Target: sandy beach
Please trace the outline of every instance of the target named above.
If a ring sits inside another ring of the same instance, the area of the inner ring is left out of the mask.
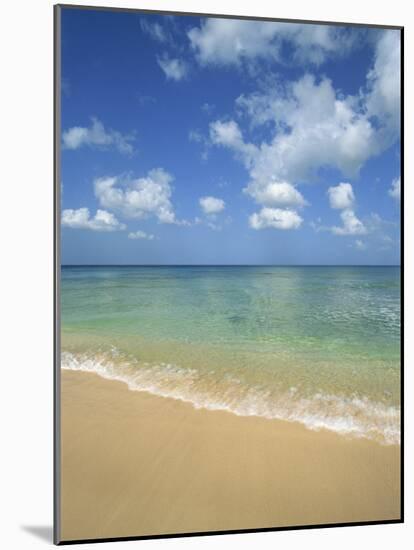
[[[124,383],[104,379],[92,373],[62,371],[62,521],[61,540],[114,537],[318,524],[323,523],[398,519],[400,515],[399,446],[385,446],[368,440],[347,438],[328,431],[311,431],[296,423],[252,417],[241,417],[226,412],[201,410],[181,401],[130,390]]]

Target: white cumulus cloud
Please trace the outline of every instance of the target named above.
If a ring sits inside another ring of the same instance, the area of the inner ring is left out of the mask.
[[[336,209],[343,209],[350,208],[353,206],[355,199],[352,186],[350,183],[340,183],[336,186],[329,187],[328,192],[329,199],[331,208]]]
[[[256,202],[266,207],[287,207],[296,209],[307,204],[297,187],[301,184],[315,179],[321,168],[331,167],[348,177],[356,177],[365,163],[372,157],[379,154],[398,138],[398,124],[400,104],[399,89],[399,60],[400,44],[398,32],[385,30],[378,33],[378,38],[374,46],[373,64],[366,77],[366,83],[357,94],[347,96],[335,88],[327,77],[317,78],[309,72],[294,82],[279,82],[274,79],[259,92],[240,96],[236,101],[236,107],[240,120],[246,120],[248,124],[243,130],[236,120],[216,120],[210,123],[210,141],[212,145],[229,148],[244,165],[249,175],[249,181],[245,190]],[[266,49],[263,44],[270,44],[258,33],[257,42],[248,47],[242,36],[240,48],[235,55],[236,40],[231,40],[226,50],[226,41],[218,52],[213,30],[224,32],[225,25],[206,24],[191,34],[201,62],[212,62],[217,57],[222,63],[237,60],[258,48]],[[353,217],[349,214],[343,214],[347,224],[341,231],[363,231],[355,222],[356,217],[353,207],[352,188],[344,184],[331,196],[331,205],[336,204],[335,208],[352,210]],[[266,128],[267,139],[251,140],[247,139],[248,129]],[[323,30],[316,32],[311,40],[321,41],[327,51],[330,40]],[[296,42],[310,39],[292,31]],[[230,27],[230,33],[237,30]]]
[[[295,214],[295,220],[303,220],[293,209],[304,207],[307,203],[302,194],[298,191],[294,185],[286,181],[277,181],[274,170],[266,170],[263,174],[258,174],[256,168],[258,164],[261,154],[260,148],[251,143],[246,143],[243,138],[239,125],[234,120],[226,121],[222,121],[218,120],[210,124],[210,139],[213,144],[227,147],[234,151],[244,164],[251,176],[251,180],[243,191],[249,195],[259,204],[265,207],[290,207],[290,212]],[[270,227],[281,228],[279,222],[267,225]],[[286,229],[291,228],[296,228],[294,223],[290,228],[287,223]],[[256,222],[251,222],[250,226],[255,228]],[[259,225],[265,221],[260,218]],[[259,216],[257,213],[252,216]]]
[[[249,218],[249,223],[250,227],[257,230],[267,228],[272,228],[284,230],[296,229],[300,227],[303,220],[296,211],[288,209],[281,209],[264,207],[257,213],[252,214]]]
[[[203,211],[207,215],[215,215],[221,212],[225,209],[225,203],[222,199],[211,196],[207,196],[199,198],[199,203]]]
[[[126,228],[125,224],[119,222],[113,214],[104,210],[97,209],[95,216],[91,217],[88,208],[81,208],[77,209],[63,209],[61,221],[62,226],[79,229],[87,229],[95,231],[109,232],[113,231],[122,230]]]
[[[332,232],[337,235],[362,235],[367,233],[367,230],[363,222],[359,220],[356,216],[354,211],[350,209],[345,209],[340,214],[343,224],[343,225],[339,227],[335,226],[332,228]]]
[[[121,213],[127,218],[134,218],[141,219],[153,216],[157,218],[160,223],[179,223],[176,219],[171,199],[172,191],[171,184],[173,177],[167,172],[161,168],[157,168],[149,171],[147,176],[135,179],[124,179],[121,177],[106,177],[95,180],[94,184],[95,194],[101,206]]]
[[[329,229],[336,235],[361,235],[367,233],[367,229],[362,221],[358,219],[354,211],[355,197],[352,186],[351,184],[342,182],[335,186],[329,187],[327,194],[328,194],[331,208],[341,210],[340,216],[342,221],[343,226],[335,226]]]
[[[334,89],[331,81],[325,78],[318,82],[313,75],[307,74],[297,81],[286,85],[281,89],[271,89],[266,93],[239,97],[236,104],[253,126],[268,125],[272,138],[255,145],[248,143],[241,134],[232,140],[221,139],[219,143],[240,152],[253,180],[267,181],[273,177],[278,181],[301,182],[309,179],[323,166],[331,166],[350,176],[356,176],[367,159],[379,151],[375,130],[366,115],[359,110],[356,99],[352,97],[343,98]]]
[[[74,150],[84,146],[106,149],[113,147],[123,154],[131,155],[134,151],[131,141],[134,141],[134,137],[130,135],[124,135],[117,131],[111,129],[106,130],[102,122],[93,117],[90,127],[73,127],[63,132],[62,137],[63,148]]]
[[[255,182],[250,182],[245,191],[255,199],[257,203],[271,207],[277,206],[284,207],[302,207],[306,205],[306,202],[302,194],[291,184],[287,182],[281,182],[271,181],[267,183],[261,183],[254,181]]]
[[[237,123],[233,120],[227,121],[216,120],[210,124],[210,137],[212,144],[219,145],[232,149],[237,152],[242,154],[246,164],[249,163],[251,159],[257,152],[256,148],[253,144],[245,143],[241,130]]]

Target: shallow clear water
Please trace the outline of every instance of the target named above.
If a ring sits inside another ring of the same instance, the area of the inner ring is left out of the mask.
[[[104,376],[124,380],[130,387],[187,400],[200,407],[228,409],[237,414],[253,414],[302,422],[310,428],[326,428],[346,434],[374,438],[385,443],[399,442],[400,364],[400,269],[396,267],[229,267],[225,266],[173,267],[135,267],[62,267],[62,367],[96,371]]]

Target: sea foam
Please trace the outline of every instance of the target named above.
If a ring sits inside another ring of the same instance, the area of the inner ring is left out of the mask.
[[[235,377],[227,376],[217,379],[217,373],[201,373],[194,369],[188,369],[167,363],[152,364],[124,357],[114,347],[110,353],[76,354],[66,351],[62,352],[61,365],[63,369],[84,371],[99,374],[101,377],[126,383],[130,390],[143,391],[159,396],[172,398],[190,403],[196,408],[227,411],[240,416],[257,416],[266,418],[298,422],[313,430],[325,429],[348,436],[371,439],[387,445],[400,443],[400,412],[397,407],[370,400],[366,397],[337,395],[318,393],[308,396],[303,396],[293,387],[286,391],[276,393],[261,387],[248,386]]]

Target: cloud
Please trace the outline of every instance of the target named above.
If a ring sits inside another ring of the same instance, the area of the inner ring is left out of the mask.
[[[337,235],[343,235],[341,236],[350,235],[362,235],[367,233],[367,230],[365,226],[356,216],[354,211],[350,209],[346,209],[341,212],[340,216],[344,225],[340,227],[336,226],[332,227],[332,232]]]
[[[192,28],[188,33],[191,46],[195,53],[197,59],[201,65],[213,64],[218,65],[239,64],[243,58],[247,59],[268,54],[271,50],[271,42],[274,35],[273,27],[250,21],[243,21],[209,18],[199,27]],[[278,55],[278,50],[275,48],[273,56]]]
[[[400,177],[396,178],[392,181],[391,187],[388,192],[390,196],[398,201],[400,201],[401,190],[401,186]]]
[[[367,75],[366,84],[357,95],[346,95],[334,89],[332,82],[326,77],[318,79],[309,72],[294,82],[270,82],[263,91],[240,96],[235,102],[238,115],[249,123],[250,128],[264,128],[269,138],[249,143],[236,120],[215,120],[210,125],[210,143],[231,149],[237,158],[242,161],[249,173],[253,188],[266,187],[271,180],[296,185],[315,178],[322,167],[331,167],[350,177],[356,177],[367,160],[380,153],[398,138],[397,123],[399,116],[399,45],[398,32],[385,30],[381,32],[375,46],[373,66]],[[397,83],[391,77],[388,81],[389,74],[394,72]]]
[[[154,240],[154,238],[155,238],[153,234],[148,234],[145,232],[141,230],[137,230],[139,231],[131,232],[128,235],[129,240],[130,239],[137,240],[143,239],[144,240]]]
[[[240,120],[247,120],[250,130],[264,129],[266,133],[254,131],[253,135],[268,135],[266,139],[250,140],[246,137],[247,131],[242,131],[239,123],[232,119],[211,121],[209,129],[210,145],[228,148],[245,167],[249,175],[249,180],[244,191],[263,207],[270,208],[282,207],[296,210],[306,205],[306,201],[297,188],[300,184],[316,179],[321,168],[330,167],[349,177],[356,177],[367,160],[379,154],[399,137],[396,122],[399,115],[399,88],[390,81],[386,86],[387,76],[394,71],[399,79],[399,41],[397,33],[387,36],[388,31],[380,31],[374,47],[373,64],[367,75],[366,84],[356,95],[346,95],[335,90],[331,81],[325,77],[318,79],[312,74],[307,73],[296,81],[286,83],[271,81],[263,91],[241,96],[236,100],[236,109]],[[351,184],[341,184],[330,193],[331,207],[342,210],[343,227],[334,228],[337,234],[362,234],[365,230],[364,224],[357,218],[353,208],[354,198]],[[214,41],[210,44],[211,34],[203,34],[200,30],[192,35],[199,47],[197,51],[203,64],[213,59]],[[255,46],[260,47],[260,35],[257,42],[249,51],[253,54]],[[329,38],[322,34],[318,38],[322,43]],[[216,55],[225,55],[226,49],[223,45],[223,51]],[[238,59],[233,50],[233,63]],[[246,48],[238,55],[247,55]],[[301,41],[301,37],[297,35],[294,40]],[[210,29],[206,22],[204,30]]]
[[[355,248],[358,250],[362,251],[367,249],[367,246],[364,242],[360,240],[356,240],[355,243]]]
[[[160,223],[180,223],[176,219],[171,199],[172,191],[171,184],[173,177],[167,172],[161,168],[157,168],[149,171],[147,176],[136,179],[124,179],[121,177],[106,177],[95,180],[94,184],[95,194],[101,206],[119,212],[127,218],[131,218],[142,219],[150,217],[156,217]]]
[[[383,139],[386,144],[399,132],[400,124],[400,89],[401,85],[400,64],[401,57],[400,34],[400,30],[387,30],[382,32],[381,36],[376,45],[375,59],[373,67],[368,74],[368,88],[366,106],[368,116],[375,117],[380,124]]]
[[[267,228],[272,228],[284,230],[296,229],[300,227],[303,220],[296,211],[288,209],[277,209],[264,207],[257,213],[252,214],[249,218],[249,223],[250,227],[257,230]]]
[[[399,222],[386,220],[382,218],[379,214],[375,213],[371,213],[369,217],[367,217],[366,221],[366,225],[370,233],[375,232],[384,234],[389,229],[396,228],[399,226]]]
[[[350,209],[344,209],[340,214],[343,224],[342,226],[325,226],[321,224],[322,219],[318,218],[317,222],[310,222],[310,226],[317,232],[325,231],[333,233],[334,235],[347,236],[367,235],[364,241],[357,239],[354,244],[348,245],[363,250],[380,246],[382,249],[389,248],[398,241],[399,227],[399,223],[382,219],[377,213],[372,213],[361,221],[357,218],[354,211]],[[389,234],[390,230],[396,237],[392,238]]]
[[[163,71],[166,76],[167,80],[172,80],[179,81],[186,77],[188,73],[188,65],[183,61],[177,58],[170,58],[165,53],[163,57],[158,57],[157,60],[158,64]]]
[[[156,42],[172,47],[170,48],[180,49],[180,44],[178,38],[179,33],[181,32],[174,16],[164,14],[162,17],[162,22],[156,21],[153,15],[140,15],[140,26],[143,33]]]
[[[202,134],[197,130],[190,130],[188,135],[189,139],[189,141],[197,143],[202,143],[204,140],[204,138]]]
[[[284,207],[294,207],[299,208],[304,206],[307,204],[301,193],[291,184],[287,182],[281,182],[271,181],[268,183],[262,184],[256,181],[250,182],[245,191],[255,199],[260,204],[271,207],[277,206]]]
[[[169,36],[163,26],[157,22],[151,23],[147,21],[143,16],[140,20],[140,24],[142,31],[155,40],[159,42],[164,43],[169,41]]]
[[[371,241],[370,246],[374,246],[378,248],[378,250],[389,250],[393,248],[398,251],[400,240],[400,223],[398,222],[384,219],[376,213],[371,213],[369,217],[365,220],[364,220],[367,231],[371,237]]]
[[[109,232],[127,229],[126,228],[125,224],[119,222],[113,214],[104,210],[98,209],[94,217],[90,217],[90,213],[88,208],[80,208],[76,210],[68,209],[63,210],[61,221],[62,226],[79,229],[87,229],[95,231]]]
[[[242,149],[245,145],[243,139],[242,133],[237,123],[233,120],[226,122],[218,120],[210,124],[210,136],[213,143],[225,146],[236,149]]]
[[[248,167],[252,160],[257,154],[257,148],[253,144],[245,143],[242,133],[238,125],[234,120],[224,121],[217,120],[211,123],[209,129],[210,139],[212,144],[226,147],[231,149],[242,156],[239,158],[241,158]]]
[[[335,235],[361,235],[367,233],[367,229],[363,223],[363,222],[358,219],[354,211],[355,198],[352,186],[350,183],[340,183],[336,186],[329,187],[327,193],[329,197],[330,205],[332,209],[337,209],[342,210],[340,214],[343,225],[339,227],[336,226],[329,228]]]
[[[207,215],[213,215],[217,214],[221,212],[225,209],[225,202],[221,199],[211,196],[207,196],[200,198],[199,203],[203,211]]]
[[[280,60],[283,47],[287,45],[291,52],[290,61],[297,63],[311,63],[319,65],[332,55],[343,55],[351,49],[355,43],[359,33],[333,26],[321,25],[306,25],[300,24],[207,18],[199,27],[193,27],[188,33],[190,44],[200,65],[239,65],[244,62],[252,62],[257,59],[270,59],[276,61]]]
[[[224,223],[225,224],[231,223],[231,218],[223,219],[221,216],[220,223],[218,223],[219,214],[225,210],[225,201],[219,198],[211,196],[204,196],[199,199],[199,204],[204,214],[204,218],[195,218],[193,225],[204,224],[211,229],[215,231],[221,231]]]
[[[201,105],[201,109],[204,113],[209,114],[210,114],[214,111],[215,107],[215,105],[214,104],[210,104],[207,102],[206,102]]]
[[[336,168],[347,176],[356,176],[365,161],[380,150],[375,139],[375,129],[366,116],[360,110],[354,97],[344,98],[338,95],[329,79],[324,78],[319,81],[312,74],[306,74],[297,81],[287,84],[280,89],[272,89],[265,93],[239,97],[236,104],[253,126],[268,126],[271,137],[269,141],[264,141],[254,148],[241,137],[239,143],[227,145],[245,153],[245,164],[250,167],[252,178],[258,180],[269,180],[272,176],[279,181],[302,182],[311,179],[323,165]]]
[[[104,149],[113,148],[117,149],[122,154],[130,155],[135,151],[130,142],[134,141],[134,136],[128,135],[123,135],[119,132],[111,129],[106,130],[103,124],[97,118],[92,117],[91,127],[73,127],[63,132],[62,137],[63,148],[68,149],[75,150],[85,146]]]
[[[276,175],[271,171],[266,171],[263,176],[257,174],[256,169],[257,163],[260,156],[260,149],[253,144],[245,142],[239,126],[234,120],[228,121],[216,121],[210,124],[210,139],[213,144],[227,147],[233,150],[238,157],[244,164],[251,176],[251,180],[243,191],[249,195],[258,203],[266,207],[284,207],[299,208],[304,207],[307,203],[301,193],[290,183],[286,181],[276,181]],[[274,223],[267,226],[280,228],[280,224]],[[295,211],[296,216],[295,220],[303,220]],[[257,223],[261,224],[264,220],[260,219]],[[256,228],[251,222],[250,227]],[[296,228],[293,224],[291,228]]]
[[[246,140],[237,122],[233,120],[213,121],[210,125],[210,139],[212,144],[230,149],[244,165],[251,178],[244,191],[261,205],[270,208],[287,207],[294,210],[306,206],[306,200],[297,188],[298,184],[313,179],[321,167],[331,166],[346,174],[355,176],[363,164],[376,150],[376,144],[372,137],[374,129],[364,115],[360,114],[353,99],[339,97],[328,78],[317,81],[314,76],[307,74],[300,79],[280,89],[271,90],[267,93],[240,97],[236,103],[254,126],[267,126],[270,140],[255,144]]]
[[[329,199],[331,208],[336,209],[341,209],[352,208],[355,198],[353,191],[352,185],[348,183],[340,183],[335,187],[329,187],[328,192]]]
[[[195,143],[199,144],[202,148],[201,153],[201,157],[202,161],[207,161],[209,154],[209,150],[211,146],[210,139],[198,130],[196,129],[194,130],[190,130],[188,135],[189,141]]]

